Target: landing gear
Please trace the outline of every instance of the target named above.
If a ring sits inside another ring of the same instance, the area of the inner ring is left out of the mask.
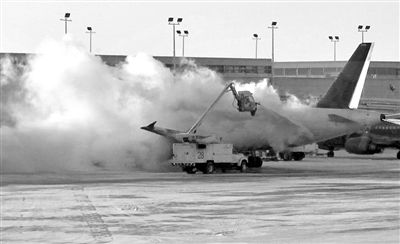
[[[327,157],[331,157],[330,158],[334,157],[334,151],[330,151],[327,153]]]
[[[282,152],[284,153],[279,153],[280,158],[284,160],[285,161],[291,161],[292,159],[292,152]]]
[[[245,160],[244,159],[241,163],[240,167],[240,171],[243,173],[245,173],[247,170],[247,161]]]
[[[305,154],[304,152],[293,152],[292,155],[293,160],[297,161],[301,161],[303,158],[304,160]]]
[[[300,161],[305,158],[305,153],[303,152],[282,152],[278,154],[283,161],[291,161],[292,159],[296,161]]]
[[[249,156],[248,158],[248,162],[247,166],[253,168],[258,168],[262,166],[263,162],[261,158],[262,157],[254,156]]]

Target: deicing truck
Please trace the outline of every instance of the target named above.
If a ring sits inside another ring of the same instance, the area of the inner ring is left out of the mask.
[[[179,166],[186,172],[190,174],[195,174],[198,170],[206,174],[212,174],[217,167],[224,171],[227,169],[236,169],[246,173],[247,167],[247,157],[239,153],[233,153],[233,145],[221,143],[215,144],[180,143],[173,143],[173,157],[171,161],[172,165]]]

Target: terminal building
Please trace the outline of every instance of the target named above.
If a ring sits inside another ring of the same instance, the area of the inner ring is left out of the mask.
[[[288,93],[295,95],[301,99],[306,99],[312,97],[318,98],[325,94],[331,84],[341,71],[346,63],[346,61],[341,61],[285,62],[275,62],[273,65],[271,59],[235,58],[217,58],[195,57],[187,57],[185,59],[194,60],[197,65],[206,67],[217,72],[226,80],[235,80],[241,82],[257,82],[263,79],[268,79],[273,86],[278,89],[280,95],[283,99]],[[400,62],[393,62],[371,61],[367,74],[367,78],[360,103],[360,108],[378,110],[390,112],[400,112]],[[125,61],[126,56],[118,55],[99,55],[105,64],[112,66],[117,65]],[[177,67],[181,60],[180,56],[175,58],[169,56],[154,56],[155,59],[163,63],[168,67],[172,69],[175,63]],[[12,58],[14,63],[25,62],[28,54],[10,54],[0,53],[0,59],[8,56]]]

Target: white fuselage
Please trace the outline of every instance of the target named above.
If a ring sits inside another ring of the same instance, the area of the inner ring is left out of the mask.
[[[300,138],[293,144],[303,145],[317,142],[352,133],[376,123],[380,121],[380,113],[372,111],[364,110],[340,109],[314,108],[310,108],[307,113],[292,119],[303,125],[310,133],[311,137],[309,138]]]
[[[225,128],[220,128],[219,133],[224,138],[224,142],[232,143],[239,149],[259,149],[271,146],[277,150],[284,150],[292,147],[304,145],[321,141],[355,132],[380,121],[380,114],[373,111],[345,109],[337,109],[306,107],[296,110],[274,112],[269,109],[263,109],[261,106],[254,117],[247,114],[242,114],[240,118],[236,117],[234,122],[230,124],[225,124]]]

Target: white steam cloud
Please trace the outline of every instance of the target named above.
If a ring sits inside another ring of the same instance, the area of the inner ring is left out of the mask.
[[[165,169],[166,164],[159,163],[167,159],[170,153],[169,144],[162,138],[139,129],[157,119],[160,126],[181,130],[187,130],[223,88],[225,82],[214,72],[206,68],[198,67],[190,61],[185,63],[186,68],[174,75],[164,65],[145,54],[127,57],[126,62],[116,67],[107,66],[101,59],[88,53],[72,40],[65,40],[61,42],[47,41],[38,50],[39,54],[31,57],[26,65],[12,63],[9,58],[2,59],[1,68],[1,157],[2,172],[56,172],[68,170],[89,170],[99,167],[107,169],[125,169],[140,168],[148,170],[156,170]],[[248,114],[239,113],[232,106],[233,97],[229,94],[223,98],[201,127],[201,132],[216,133],[227,141],[235,143],[238,147],[250,145],[265,144],[266,140],[275,147],[280,147],[285,139],[275,133],[275,128],[269,127],[259,121],[262,117],[255,119]],[[282,105],[275,90],[265,80],[255,84],[238,85],[238,90],[252,90],[257,98],[262,104],[285,110],[298,110],[308,108],[292,97],[286,105]],[[259,135],[259,130],[263,130],[268,133]]]

